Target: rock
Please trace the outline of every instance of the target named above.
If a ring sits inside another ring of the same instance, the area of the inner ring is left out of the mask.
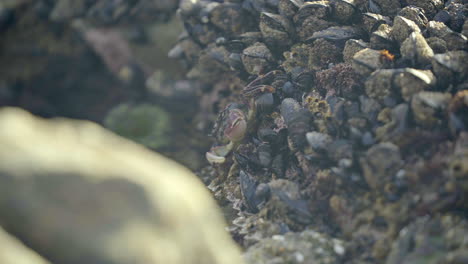
[[[401,155],[398,147],[391,143],[385,142],[386,143],[381,143],[372,147],[366,152],[365,156],[361,158],[360,162],[363,169],[365,179],[371,188],[381,190],[385,184],[393,178],[400,168],[402,163],[401,159]]]
[[[24,245],[18,240],[6,232],[0,227],[0,263],[7,264],[49,264],[49,262],[45,260],[35,252],[28,248]]]
[[[86,1],[80,0],[59,0],[55,6],[53,10],[50,15],[50,20],[56,22],[60,22],[68,20],[85,14],[87,6],[87,5]]]
[[[248,249],[244,256],[247,262],[252,264],[269,263],[267,264],[286,263],[296,264],[299,263],[313,263],[318,264],[335,263],[339,263],[341,256],[345,254],[345,249],[343,241],[331,238],[320,233],[310,230],[306,230],[300,233],[287,233],[284,235],[276,235],[271,238],[264,239]]]
[[[412,32],[409,36],[402,44],[400,49],[402,55],[405,59],[410,61],[411,65],[415,66],[419,65],[423,67],[424,66],[431,63],[432,57],[435,55],[432,49],[426,41],[422,34],[417,32]]]
[[[0,225],[53,263],[175,263],[242,263],[239,251],[223,228],[225,224],[217,206],[201,183],[185,168],[142,147],[108,132],[94,123],[64,119],[44,120],[33,116],[25,111],[13,108],[4,108],[0,113],[0,147]]]
[[[409,224],[401,230],[398,237],[392,246],[392,249],[385,263],[390,264],[425,263],[429,264],[442,263],[466,263],[468,256],[467,251],[468,247],[466,241],[466,234],[468,230],[468,225],[466,221],[454,215],[435,216],[432,220],[427,216],[418,218]]]

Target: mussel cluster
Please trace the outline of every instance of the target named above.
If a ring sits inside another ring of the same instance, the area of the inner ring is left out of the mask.
[[[147,0],[132,0],[128,1],[114,0],[99,0],[95,1],[85,0],[39,0],[34,2],[34,8],[37,14],[54,22],[64,22],[76,18],[86,18],[96,23],[103,25],[112,25],[123,22],[147,22],[151,20],[167,20],[178,6],[178,0],[155,1]],[[18,2],[29,2],[27,1],[15,1]],[[13,1],[5,1],[8,3]]]
[[[169,55],[182,60],[189,70],[188,76],[206,84],[201,96],[204,122],[214,121],[212,135],[216,141],[206,155],[212,166],[202,173],[211,173],[210,187],[221,204],[233,213],[231,232],[241,245],[248,247],[272,236],[311,229],[347,241],[346,250],[337,252],[345,263],[393,263],[400,246],[397,237],[419,217],[426,215],[445,217],[462,214],[460,221],[466,223],[468,183],[468,24],[465,20],[468,9],[467,0],[322,0],[306,2],[299,0],[244,0],[216,1],[182,0],[177,11],[185,24],[185,31]],[[466,259],[467,242],[456,241],[427,263],[454,263],[447,259]],[[398,263],[417,263],[409,248],[406,256],[398,256]]]

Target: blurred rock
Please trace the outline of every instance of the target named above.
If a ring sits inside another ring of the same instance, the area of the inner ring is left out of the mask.
[[[170,145],[171,141],[169,134],[171,130],[171,124],[170,115],[161,108],[155,105],[147,104],[134,104],[124,103],[113,108],[106,117],[104,121],[104,126],[117,134],[133,141],[141,144],[151,149],[156,149],[165,146]]]
[[[5,107],[0,113],[0,147],[0,224],[9,232],[54,263],[133,263],[242,263],[239,251],[223,229],[225,225],[217,207],[202,184],[186,169],[177,164],[113,134],[90,122],[61,119],[45,120],[37,118],[22,110]]]
[[[48,264],[49,262],[45,260],[35,252],[28,248],[15,238],[6,232],[0,227],[0,263],[5,264]]]
[[[247,263],[255,264],[264,263],[272,264],[287,263],[295,264],[300,263],[314,263],[318,264],[339,263],[341,256],[345,254],[345,249],[343,241],[329,237],[311,230],[306,230],[300,233],[288,233],[284,235],[276,235],[271,238],[264,239],[257,244],[249,248],[245,255]]]
[[[435,216],[433,220],[428,217],[421,217],[412,222],[401,230],[398,237],[392,245],[392,249],[385,263],[390,264],[425,263],[429,264],[442,263],[449,263],[453,264],[462,263],[467,263],[468,257],[467,251],[468,247],[465,236],[468,226],[465,220],[453,215]]]

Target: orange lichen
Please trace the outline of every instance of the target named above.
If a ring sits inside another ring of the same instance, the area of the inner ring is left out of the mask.
[[[396,55],[391,54],[388,50],[384,49],[380,51],[381,60],[391,62],[394,60],[395,56]]]

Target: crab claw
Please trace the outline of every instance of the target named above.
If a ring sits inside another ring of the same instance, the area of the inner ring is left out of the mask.
[[[228,124],[224,131],[224,135],[230,140],[233,142],[238,142],[243,139],[247,129],[247,123],[245,119],[245,116],[241,110],[237,109],[233,109],[229,111],[228,121],[227,119]]]
[[[216,146],[211,148],[210,151],[211,152],[219,156],[226,157],[232,149],[233,148],[233,144],[231,141],[228,145]]]
[[[234,144],[231,141],[228,145],[216,146],[211,148],[209,152],[206,153],[206,158],[210,164],[216,163],[219,164],[224,163],[226,159],[225,158],[229,153],[232,149]]]
[[[225,162],[226,161],[225,157],[216,155],[215,153],[210,152],[206,152],[205,156],[206,156],[207,161],[211,164],[221,164]]]

